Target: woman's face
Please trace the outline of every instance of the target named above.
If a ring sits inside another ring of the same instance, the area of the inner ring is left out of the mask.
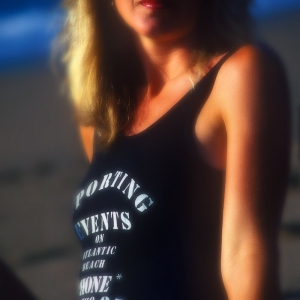
[[[182,38],[192,32],[196,25],[199,17],[200,3],[203,1],[197,0],[114,0],[117,10],[126,23],[140,36],[142,36],[154,39],[165,40],[171,40],[175,38]]]

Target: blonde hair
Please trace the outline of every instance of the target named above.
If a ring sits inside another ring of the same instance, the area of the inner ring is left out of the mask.
[[[65,0],[64,5],[67,11],[66,25],[62,36],[65,47],[64,61],[67,68],[67,80],[71,97],[74,103],[77,117],[81,124],[94,126],[100,134],[99,140],[102,148],[108,147],[115,140],[116,136],[129,126],[132,121],[136,108],[136,88],[144,83],[144,75],[137,51],[134,47],[134,36],[115,11],[109,0]],[[249,40],[250,32],[248,8],[250,0],[203,0],[203,9],[205,13],[205,17],[201,15],[201,27],[205,29],[205,35],[201,34],[201,55],[197,55],[201,60],[227,51],[231,48]]]

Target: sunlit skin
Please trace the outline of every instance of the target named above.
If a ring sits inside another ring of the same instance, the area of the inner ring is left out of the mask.
[[[223,65],[218,74],[212,91],[200,112],[194,129],[199,148],[199,154],[213,169],[225,171],[225,184],[221,252],[220,272],[229,300],[265,300],[280,299],[278,272],[277,236],[288,165],[289,134],[287,93],[283,84],[284,76],[277,60],[258,47],[247,44],[234,53]],[[128,136],[143,131],[168,111],[192,87],[187,74],[195,81],[199,80],[195,67],[189,70],[190,57],[196,41],[195,29],[197,18],[195,11],[200,8],[199,1],[175,1],[173,6],[160,9],[147,7],[134,0],[116,0],[115,5],[120,15],[136,34],[139,41],[138,45],[146,73],[147,83],[141,95],[141,104],[138,109],[136,120],[127,131]],[[81,134],[88,158],[92,158],[93,127],[81,127]],[[214,58],[202,72],[204,74],[220,60],[222,56]],[[222,299],[213,297],[205,299]]]

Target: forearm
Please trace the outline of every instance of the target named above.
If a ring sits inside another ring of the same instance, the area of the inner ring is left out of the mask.
[[[278,260],[276,251],[261,253],[264,251],[240,251],[229,257],[222,257],[222,277],[229,300],[277,300],[281,299],[280,292],[280,288],[278,272]]]

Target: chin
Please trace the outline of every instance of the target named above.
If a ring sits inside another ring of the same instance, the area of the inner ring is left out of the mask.
[[[161,39],[161,40],[173,38],[178,36],[181,37],[187,32],[192,31],[198,21],[198,10],[194,7],[187,6],[178,1],[172,0],[136,0],[136,5],[130,6],[129,3],[124,0],[116,0],[118,12],[120,16],[125,22],[132,29],[134,33],[141,37],[146,37],[156,39]],[[181,0],[185,2],[190,0]]]
[[[159,41],[170,41],[176,39],[180,39],[185,36],[189,34],[189,32],[193,31],[193,25],[189,26],[177,26],[177,24],[171,21],[167,22],[155,18],[151,18],[151,19],[139,21],[133,30],[138,36],[147,38]]]
[[[149,20],[140,22],[139,23],[136,27],[135,31],[137,35],[150,38],[157,38],[161,36],[163,36],[167,34],[167,30],[164,28],[163,27],[158,20]]]

